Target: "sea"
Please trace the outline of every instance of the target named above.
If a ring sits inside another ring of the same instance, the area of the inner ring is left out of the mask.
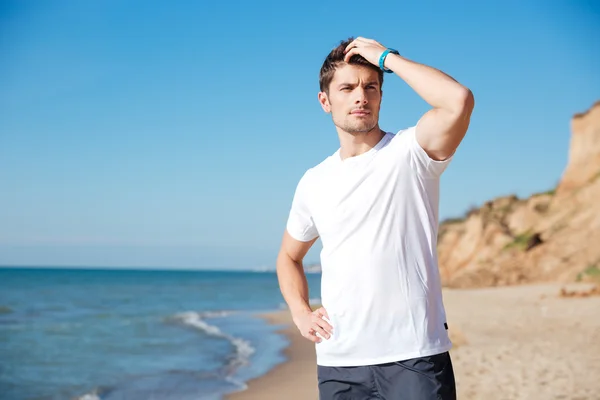
[[[63,268],[0,268],[0,400],[167,400],[223,399],[226,394],[246,389],[248,380],[261,376],[285,360],[282,352],[289,343],[279,331],[283,326],[271,325],[258,316],[263,313],[286,309],[275,272],[142,270]],[[320,291],[320,273],[310,273],[307,277],[312,303],[318,304]]]

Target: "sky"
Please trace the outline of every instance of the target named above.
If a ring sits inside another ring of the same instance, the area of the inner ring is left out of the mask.
[[[568,161],[571,116],[586,110],[600,98],[600,6],[591,1],[481,2],[417,1],[188,2],[116,1],[2,1],[0,8],[0,266],[30,266],[245,269],[274,266],[296,184],[304,172],[337,150],[340,144],[329,114],[323,112],[318,102],[318,72],[327,53],[345,38],[360,36],[374,39],[410,59],[442,70],[472,90],[476,103],[469,130],[441,182],[440,219],[461,216],[471,207],[500,196],[514,194],[523,197],[556,187]],[[430,108],[400,77],[386,73],[380,119],[381,128],[392,133],[411,126]],[[304,260],[318,263],[320,247],[318,242]]]

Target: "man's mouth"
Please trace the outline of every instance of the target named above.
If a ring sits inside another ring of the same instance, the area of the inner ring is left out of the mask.
[[[353,115],[362,116],[370,114],[370,111],[363,109],[358,109],[360,110],[355,110],[351,111],[352,116]]]

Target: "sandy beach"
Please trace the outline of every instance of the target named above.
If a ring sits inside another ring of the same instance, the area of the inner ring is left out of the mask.
[[[456,376],[459,399],[579,399],[600,399],[600,296],[564,298],[560,296],[561,284],[534,285],[476,289],[444,289],[444,299],[448,315],[449,331],[455,346],[451,351]],[[289,339],[290,345],[285,351],[287,362],[279,365],[264,376],[249,382],[247,390],[229,395],[228,400],[269,399],[304,400],[318,399],[314,345],[299,335],[286,310],[262,316],[271,323],[286,326],[282,331]],[[569,284],[568,289],[579,287]]]

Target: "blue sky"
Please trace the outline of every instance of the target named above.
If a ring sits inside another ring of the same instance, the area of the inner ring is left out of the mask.
[[[0,265],[99,266],[201,268],[246,268],[273,266],[295,187],[304,171],[335,151],[339,145],[333,124],[317,103],[319,69],[326,54],[341,40],[354,35],[373,38],[413,60],[439,68],[473,90],[477,102],[470,129],[442,181],[441,218],[460,216],[471,206],[501,195],[516,194],[522,197],[555,187],[567,163],[571,117],[600,99],[600,52],[593,50],[600,35],[600,8],[591,1],[510,2],[315,2],[158,2],[4,1],[0,3],[0,233]],[[428,107],[398,76],[386,75],[380,126],[393,132],[415,124]],[[307,255],[307,261],[318,261],[319,244]]]

